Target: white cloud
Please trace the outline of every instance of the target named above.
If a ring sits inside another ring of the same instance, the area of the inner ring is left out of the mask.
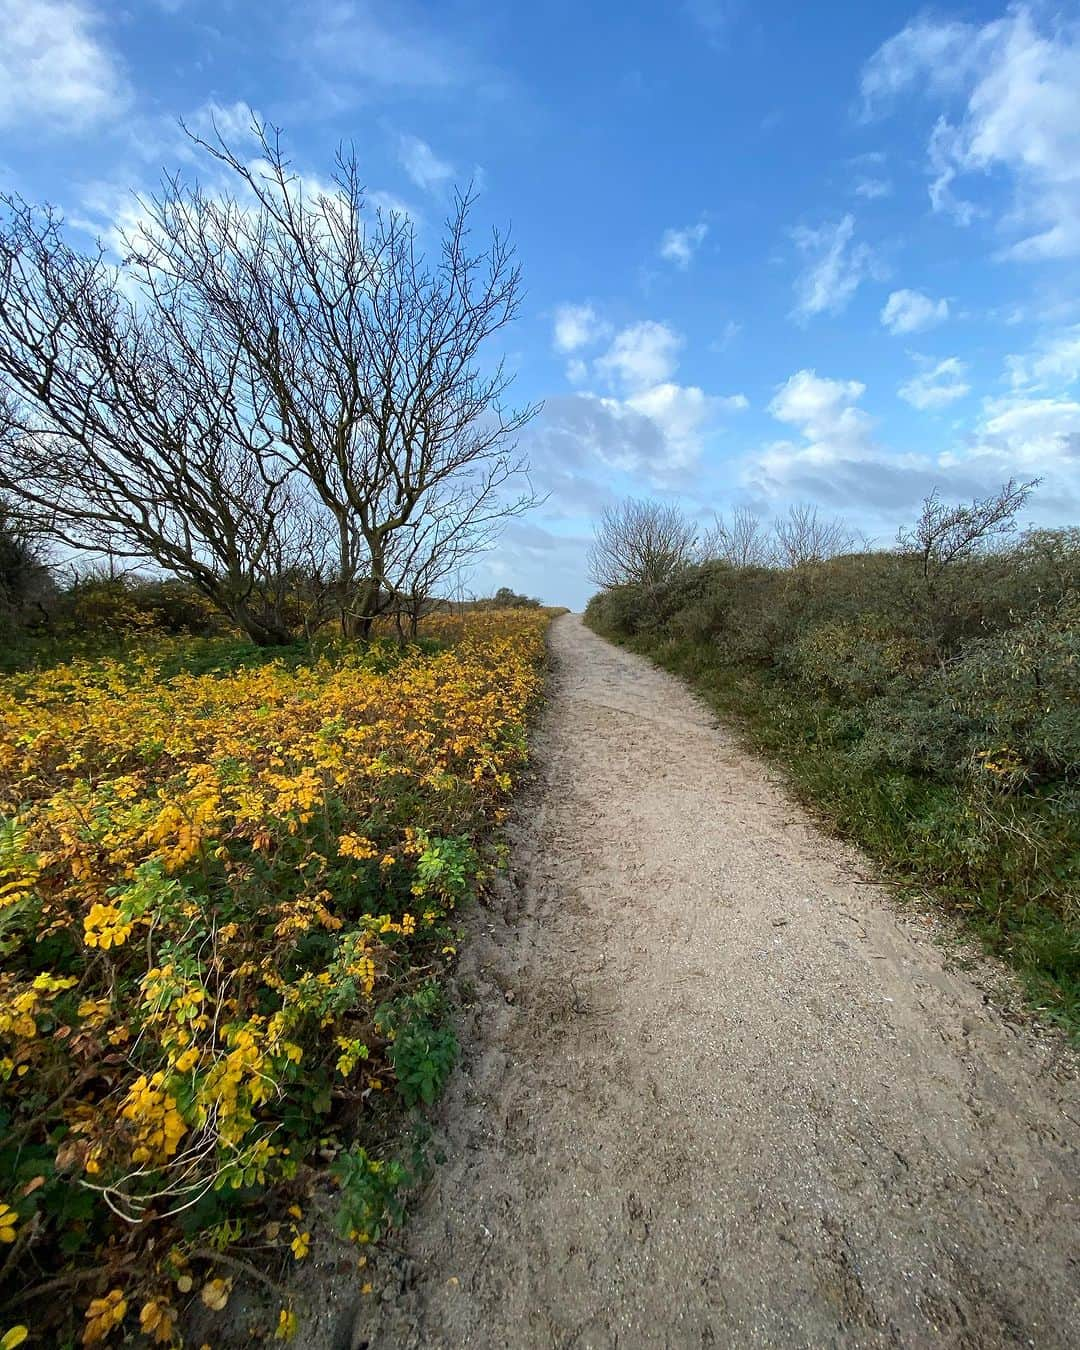
[[[365,194],[365,206],[372,211],[380,212],[385,216],[395,215],[407,218],[418,228],[424,220],[423,213],[395,193],[382,189],[369,189]],[[305,193],[310,195],[311,189],[305,186]],[[305,178],[305,184],[309,181]]]
[[[131,244],[137,240],[141,248],[152,247],[158,231],[147,205],[154,195],[154,184],[131,187],[130,181],[99,179],[78,185],[78,209],[66,212],[67,224],[99,240],[119,259],[131,253]],[[272,196],[279,197],[271,165],[258,153],[245,157],[242,144],[257,148],[257,139],[250,133],[250,111],[240,103],[225,107],[207,104],[185,118],[188,126],[213,140],[211,117],[215,113],[220,131],[250,172]],[[205,198],[217,205],[233,199],[246,214],[256,210],[256,196],[245,182],[182,136],[173,143],[194,166],[190,181],[197,181]],[[323,199],[332,203],[341,194],[338,184],[293,163],[289,176],[289,191],[295,201],[301,194],[307,211],[321,213]],[[401,214],[419,226],[423,219],[418,212],[395,195],[376,189],[365,193],[365,211]]]
[[[669,381],[644,390],[627,398],[624,403],[625,407],[648,418],[660,429],[666,449],[667,467],[681,467],[693,461],[700,451],[702,433],[714,410],[711,399],[697,386],[679,386]]]
[[[237,148],[242,142],[255,143],[256,139],[253,130],[253,123],[260,120],[248,104],[240,101],[225,105],[212,100],[200,106],[193,114],[185,118],[185,123],[189,130],[203,139],[214,140],[217,134],[232,148]],[[175,137],[175,128],[173,130],[178,150],[190,152],[192,147],[186,137]]]
[[[707,434],[725,414],[741,411],[748,404],[742,395],[723,398],[710,395],[698,387],[666,382],[620,398],[584,391],[547,400],[537,433],[543,449],[542,472],[549,476],[561,468],[597,465],[639,476],[655,487],[669,485],[699,460]]]
[[[960,84],[971,65],[971,25],[920,17],[882,44],[866,64],[861,75],[861,91],[867,116],[877,111],[881,104],[907,91],[918,81],[938,93],[944,93]]]
[[[901,289],[890,294],[880,314],[881,323],[894,335],[914,333],[945,321],[950,313],[947,299],[934,300],[920,292],[908,289]]]
[[[976,430],[976,443],[983,452],[996,454],[1012,465],[1010,472],[1041,474],[1064,470],[1080,474],[1080,402],[1063,398],[1038,398],[1011,397],[986,400],[984,414]]]
[[[932,175],[931,200],[935,210],[952,212],[965,224],[986,208],[954,196],[954,184],[961,178],[987,181],[1004,173],[1012,183],[1012,205],[999,224],[1013,239],[1004,252],[1019,261],[1080,255],[1080,25],[1060,20],[1046,32],[1040,29],[1029,5],[1012,5],[1003,18],[981,25],[920,18],[888,40],[868,62],[861,76],[865,107],[873,113],[902,93],[917,92],[939,99],[960,98],[959,117],[942,113],[934,128],[928,149]]]
[[[795,373],[777,391],[768,408],[773,417],[796,428],[809,443],[808,452],[820,455],[842,450],[848,453],[861,453],[870,446],[873,419],[855,405],[865,392],[865,385],[855,380],[844,381],[820,377],[812,370],[804,369]]]
[[[970,393],[970,385],[965,382],[966,365],[955,356],[931,365],[899,387],[898,395],[912,406],[923,411],[942,408]]]
[[[108,181],[95,181],[83,186],[79,196],[80,211],[85,213],[74,212],[67,214],[66,223],[100,241],[118,258],[122,258],[129,250],[126,240],[146,239],[151,220],[134,192]]]
[[[669,456],[669,461],[684,465],[696,459],[701,450],[703,433],[722,413],[745,411],[749,405],[745,395],[722,397],[707,394],[698,386],[682,386],[669,381],[626,397],[625,406],[650,418],[661,429]]]
[[[571,396],[547,401],[543,418],[545,455],[564,458],[572,455],[645,477],[654,486],[665,485],[699,459],[707,433],[724,416],[745,410],[749,405],[745,395],[716,396],[697,386],[679,384],[673,380],[683,339],[668,324],[646,319],[621,329],[591,364],[579,356],[568,362],[567,376],[571,383],[581,386],[591,377],[607,384],[606,394],[583,390]],[[579,350],[610,334],[610,329],[590,306],[562,306],[556,315],[555,348],[567,352]]]
[[[556,350],[563,353],[572,353],[603,339],[610,331],[609,326],[601,320],[592,306],[587,304],[561,304],[555,311],[553,340]]]
[[[661,257],[673,263],[681,269],[686,271],[708,233],[708,226],[703,222],[680,229],[670,228],[666,230],[662,238],[659,251]]]
[[[540,444],[544,455],[534,457],[548,477],[559,472],[577,474],[581,468],[600,466],[642,476],[653,482],[660,481],[681,463],[685,455],[685,446],[677,448],[667,444],[662,427],[646,412],[630,407],[621,400],[588,392],[581,392],[547,399],[541,417],[531,434]]]
[[[99,38],[100,16],[81,0],[0,0],[0,126],[52,126],[64,129],[85,128],[118,115],[129,102],[127,84],[119,62]]]
[[[568,381],[573,384],[583,384],[588,378],[589,370],[587,362],[579,358],[573,358],[567,363],[566,374]]]
[[[1025,356],[1011,355],[1005,359],[1013,386],[1019,388],[1067,388],[1080,379],[1080,324],[1045,337],[1039,341],[1034,351]]]
[[[399,139],[398,152],[400,161],[409,177],[421,190],[437,190],[454,175],[454,166],[438,157],[427,142],[415,136],[402,134]]]
[[[853,190],[856,195],[869,200],[885,198],[891,195],[893,191],[893,185],[891,180],[869,176],[861,176],[856,182]]]
[[[795,374],[778,390],[768,410],[800,433],[800,440],[781,440],[766,445],[743,461],[742,485],[767,501],[807,500],[850,514],[852,521],[889,535],[900,521],[909,520],[920,502],[935,486],[948,496],[961,499],[988,494],[1010,477],[1045,477],[1044,487],[1035,502],[1046,522],[1068,520],[1080,506],[1080,402],[1063,398],[1014,397],[986,401],[971,430],[940,455],[897,453],[875,441],[873,420],[858,405],[866,389],[860,381],[825,379],[806,369]],[[953,361],[943,363],[946,382],[959,379],[964,369]]]
[[[960,173],[959,160],[962,153],[960,132],[942,115],[935,124],[928,143],[928,158],[931,175],[929,195],[934,212],[950,215],[962,226],[969,226],[976,218],[987,214],[985,209],[968,200],[958,197],[952,187]]]
[[[837,222],[816,229],[800,226],[791,232],[798,249],[808,260],[806,267],[795,283],[796,303],[794,315],[803,321],[822,312],[837,314],[846,307],[860,284],[867,276],[880,276],[880,269],[873,252],[866,244],[854,242],[855,224],[854,217],[848,213]]]
[[[683,344],[683,338],[664,323],[647,320],[630,326],[617,333],[608,351],[596,360],[595,366],[599,374],[620,383],[631,392],[641,391],[669,380],[677,366],[677,356]]]

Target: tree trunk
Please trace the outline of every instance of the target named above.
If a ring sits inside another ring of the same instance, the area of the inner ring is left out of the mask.
[[[289,645],[295,640],[296,634],[283,623],[279,621],[269,620],[254,614],[244,606],[232,605],[227,611],[233,619],[243,630],[255,645],[263,648]]]

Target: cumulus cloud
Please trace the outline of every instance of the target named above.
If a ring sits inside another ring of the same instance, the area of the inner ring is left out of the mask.
[[[407,174],[414,184],[423,190],[430,191],[439,189],[454,175],[454,169],[450,163],[439,158],[428,143],[416,136],[404,134],[399,137],[398,148],[399,159]]]
[[[1014,465],[1016,471],[1042,475],[1066,469],[1080,476],[1080,402],[1066,398],[1028,398],[1020,396],[986,400],[982,417],[976,428],[975,445],[984,453],[992,453]]]
[[[872,515],[922,498],[933,485],[933,465],[927,457],[890,455],[874,438],[874,419],[858,405],[867,390],[861,381],[819,377],[815,371],[806,369],[796,372],[777,392],[768,408],[773,417],[797,430],[802,440],[772,442],[750,459],[745,472],[746,485],[770,498],[784,500],[804,498],[836,508]]]
[[[554,337],[556,349],[567,353],[580,352],[602,340],[608,343],[591,362],[576,354],[568,364],[567,377],[580,391],[572,395],[548,400],[540,422],[546,463],[577,455],[580,463],[595,463],[646,479],[653,487],[666,484],[700,458],[707,433],[725,416],[743,411],[750,405],[743,394],[720,396],[674,379],[684,338],[666,323],[650,319],[633,323],[614,333],[590,305],[566,305],[557,310]],[[603,393],[583,387],[591,380],[597,381]]]
[[[659,251],[662,258],[673,263],[682,270],[686,270],[689,266],[708,233],[708,226],[703,222],[680,229],[670,228],[666,230],[662,238]]]
[[[800,370],[778,389],[768,411],[799,433],[798,439],[772,441],[743,461],[742,485],[768,502],[806,499],[847,513],[852,521],[888,533],[917,509],[919,503],[935,486],[946,495],[962,498],[988,494],[1010,477],[1044,476],[1043,519],[1068,519],[1080,504],[1080,402],[1065,398],[1032,398],[1021,395],[985,401],[970,430],[939,454],[896,453],[876,440],[873,419],[858,405],[866,390],[861,381],[823,378],[811,370]],[[955,382],[965,373],[945,361],[944,383]]]
[[[598,373],[631,391],[640,391],[668,380],[677,368],[679,352],[684,340],[667,324],[647,319],[623,329],[616,334],[609,348],[594,364]]]
[[[611,330],[599,317],[594,308],[587,304],[563,304],[555,308],[553,342],[557,351],[564,353],[575,352],[600,340]]]
[[[0,0],[0,127],[45,125],[68,130],[88,127],[119,115],[130,101],[127,82],[118,60],[100,38],[101,15],[81,0]]]
[[[154,195],[154,185],[133,188],[129,179],[98,179],[83,183],[78,190],[78,207],[65,215],[68,224],[100,241],[119,259],[130,254],[133,244],[150,248],[159,233],[147,205]],[[185,115],[184,126],[213,143],[214,125],[251,173],[268,185],[274,175],[252,130],[252,118],[256,116],[246,104],[220,105],[210,102]],[[244,212],[256,209],[256,196],[249,186],[232,172],[194,147],[190,138],[173,127],[160,143],[170,155],[196,163],[196,177],[204,197],[220,205],[227,200],[235,201]],[[290,193],[302,195],[308,211],[320,211],[322,198],[331,201],[339,196],[340,185],[294,162],[290,170]],[[420,214],[397,196],[374,188],[365,194],[367,210],[403,215],[420,224]]]
[[[1021,261],[1080,255],[1080,25],[1062,21],[1047,29],[1040,28],[1031,7],[1021,4],[1012,6],[1004,17],[982,25],[923,17],[912,22],[881,46],[862,71],[862,94],[868,115],[879,114],[904,95],[920,95],[945,104],[928,144],[932,208],[951,213],[966,225],[987,208],[957,195],[956,186],[963,178],[975,188],[993,175],[1006,175],[1012,186],[1012,205],[1000,224],[1013,237],[1004,253]]]
[[[602,467],[636,476],[654,487],[667,485],[699,460],[704,434],[725,411],[737,411],[741,401],[711,397],[698,387],[668,383],[621,398],[586,391],[548,399],[533,435],[543,450],[543,458],[534,454],[534,463],[543,464],[541,475],[551,475],[554,465],[580,473]],[[575,478],[576,490],[581,490],[581,478]]]
[[[842,450],[848,453],[860,453],[870,446],[873,420],[856,405],[865,392],[865,385],[855,380],[838,380],[820,377],[813,370],[802,369],[790,377],[777,391],[768,408],[773,417],[796,428],[807,439],[811,452],[826,453]]]
[[[882,324],[895,336],[920,331],[945,321],[950,313],[947,299],[934,300],[919,291],[901,289],[890,294],[880,316]]]
[[[898,388],[899,397],[921,411],[940,409],[967,395],[970,391],[970,386],[965,380],[966,364],[955,357],[951,357],[934,364],[928,362],[927,367]]]
[[[547,472],[552,461],[566,468],[579,469],[591,466],[604,466],[653,479],[666,473],[672,466],[674,458],[659,424],[644,411],[628,407],[622,400],[587,392],[548,398],[532,436],[542,444],[549,459]]]
[[[625,407],[648,417],[661,431],[666,449],[668,467],[682,467],[694,461],[700,453],[704,431],[721,413],[745,411],[749,401],[742,394],[726,397],[706,394],[700,387],[679,385],[672,382],[665,382],[632,394],[625,399]]]
[[[838,221],[816,229],[800,226],[791,232],[798,251],[808,260],[795,285],[796,303],[793,315],[803,321],[821,313],[837,314],[844,310],[860,284],[868,277],[880,275],[880,268],[873,250],[864,243],[854,242],[855,220],[849,213]]]
[[[1024,355],[1011,355],[1005,359],[1011,382],[1016,388],[1027,387],[1040,389],[1051,388],[1065,389],[1080,380],[1080,324],[1042,337],[1031,352]]]

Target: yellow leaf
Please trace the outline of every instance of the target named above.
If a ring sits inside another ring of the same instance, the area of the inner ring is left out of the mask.
[[[275,1333],[275,1339],[284,1341],[289,1340],[294,1336],[297,1329],[297,1316],[291,1309],[280,1309],[278,1324]]]
[[[208,1281],[201,1290],[201,1298],[204,1304],[213,1311],[221,1311],[228,1304],[232,1283],[231,1279],[224,1279],[219,1277]]]

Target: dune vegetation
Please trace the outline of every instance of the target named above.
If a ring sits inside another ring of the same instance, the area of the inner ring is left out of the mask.
[[[444,1016],[443,976],[455,957],[455,912],[499,863],[494,828],[526,758],[526,722],[541,693],[547,611],[524,607],[428,616],[415,643],[327,644],[322,651],[260,649],[235,638],[128,637],[109,654],[9,674],[0,683],[0,1167],[0,1256],[12,1320],[54,1345],[73,1334],[88,1345],[140,1328],[154,1344],[175,1344],[186,1306],[224,1307],[234,1279],[255,1268],[275,1284],[310,1248],[309,1198],[332,1190],[341,1235],[365,1245],[395,1218],[416,1160],[405,1144],[407,1109],[433,1101],[455,1058],[455,1040]],[[286,1335],[296,1315],[287,1300],[275,1313]]]
[[[1012,961],[1044,1016],[1077,1027],[1080,1010],[1080,536],[1076,529],[1012,531],[1012,520],[1027,492],[1010,485],[1000,496],[962,507],[929,500],[919,523],[890,550],[851,551],[851,538],[838,523],[796,511],[771,532],[744,513],[699,543],[691,526],[660,507],[623,513],[616,533],[621,552],[598,548],[593,571],[609,583],[588,606],[587,620],[595,630],[641,651],[692,682],[720,713],[737,717],[753,745],[783,764],[793,785],[841,831],[870,850],[891,875],[947,904],[996,952]]]

